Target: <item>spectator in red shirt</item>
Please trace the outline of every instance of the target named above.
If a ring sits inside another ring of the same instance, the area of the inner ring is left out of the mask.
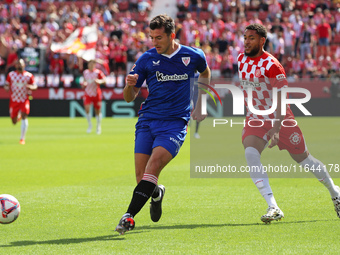
[[[126,73],[127,51],[127,47],[124,45],[120,43],[116,45],[116,46],[114,49],[115,53],[114,58],[115,65],[114,72],[116,79],[116,86],[117,88],[120,84],[119,83],[119,76],[123,75],[125,78]],[[125,86],[125,80],[123,77],[123,82],[122,86]]]
[[[61,58],[59,53],[53,55],[50,61],[50,73],[54,74],[59,76],[59,81],[61,81],[61,77],[64,71],[64,62],[62,58]]]
[[[307,2],[302,5],[302,9],[308,13],[314,12],[314,11],[316,7],[315,2],[314,4],[314,0],[308,0]]]
[[[331,39],[332,36],[331,29],[330,25],[328,24],[324,18],[322,18],[321,22],[322,23],[317,26],[317,35],[319,44],[321,47],[321,56],[324,58],[326,58],[326,56],[329,56],[330,50],[330,46],[329,46]]]
[[[15,70],[15,66],[19,58],[18,57],[18,53],[17,55],[18,48],[16,44],[13,44],[13,45],[10,49],[9,53],[7,57],[7,63],[5,69],[6,77],[8,73]]]

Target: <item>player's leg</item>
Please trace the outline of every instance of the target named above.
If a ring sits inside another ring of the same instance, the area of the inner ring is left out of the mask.
[[[9,111],[10,116],[11,120],[14,125],[19,121],[19,116],[18,118],[19,114],[20,108],[18,103],[10,102]],[[20,117],[21,119],[21,115],[20,113]]]
[[[20,144],[25,144],[25,137],[27,132],[28,126],[28,122],[27,115],[26,113],[22,113],[21,131]]]
[[[261,161],[261,154],[265,147],[268,142],[254,135],[248,135],[243,141],[243,145],[245,149],[245,155],[247,163],[250,169],[250,176],[252,180],[258,189],[259,191],[266,201],[269,207],[277,207],[277,204],[270,186],[268,177],[267,173],[263,171],[263,167]]]
[[[340,218],[340,188],[334,184],[334,183],[331,177],[328,172],[326,167],[322,162],[315,158],[307,151],[305,152],[300,154],[296,154],[290,153],[291,157],[304,168],[309,169],[309,171],[313,173],[313,174],[319,181],[321,183],[327,188],[330,194],[334,204],[338,217]]]
[[[267,173],[263,171],[263,167],[261,161],[261,154],[266,146],[267,142],[264,138],[266,138],[265,133],[266,135],[267,129],[265,128],[253,128],[246,126],[243,131],[243,145],[245,149],[245,155],[248,165],[250,169],[249,173],[252,180],[258,189],[260,193],[264,198],[268,205],[267,213],[260,218],[262,222],[269,223],[273,220],[278,220],[285,216],[277,205],[276,201],[269,183],[269,179]]]
[[[141,181],[145,172],[146,166],[148,162],[149,158],[150,160],[150,155],[141,153],[135,153],[135,168],[136,180],[137,184]]]
[[[194,137],[198,139],[200,138],[200,136],[198,132],[199,126],[200,123],[197,121],[196,120],[196,124]]]
[[[138,183],[133,192],[133,195],[129,206],[127,212],[123,216],[120,221],[115,230],[122,234],[128,231],[133,229],[135,225],[134,218],[135,216],[143,207],[154,192],[156,185],[157,187],[158,177],[161,171],[168,162],[172,159],[172,155],[162,147],[158,147],[153,149],[152,153],[147,163],[142,179]],[[135,158],[139,159],[141,163],[145,163],[146,158],[138,154]],[[137,167],[136,169],[136,175],[137,173]]]
[[[84,101],[83,99],[85,112],[86,113],[86,117],[88,124],[87,134],[88,132],[89,134],[92,130],[92,126],[91,119],[92,117],[90,112],[91,102],[89,97],[88,96],[84,96]]]
[[[22,120],[21,125],[21,131],[20,144],[25,144],[25,139],[28,128],[28,118],[27,118],[30,111],[30,105],[29,100],[26,100],[22,105],[20,110],[21,112],[21,116]]]
[[[167,154],[169,160],[176,157],[185,139],[187,132],[187,122],[183,120],[179,120],[175,121],[155,121],[154,135],[156,136],[153,146],[154,150],[158,148],[164,151],[164,154]],[[165,187],[162,185],[157,185],[152,195],[150,206],[150,215],[153,222],[158,222],[161,217],[162,213],[162,202],[164,197],[165,191]],[[162,169],[164,166],[162,161],[156,162],[152,160],[160,160],[161,157],[150,158],[146,170],[146,174],[153,170],[151,168],[158,169],[152,166],[162,165]]]
[[[122,234],[134,228],[134,222],[133,218],[142,208],[150,197],[152,196],[151,206],[150,209],[151,219],[156,222],[160,219],[162,212],[161,205],[165,190],[164,186],[160,185],[157,185],[159,175],[163,168],[170,162],[172,158],[176,156],[186,136],[186,122],[182,120],[176,122],[150,121],[152,122],[142,121],[138,122],[136,126],[135,151],[136,177],[138,183],[133,193],[133,196],[126,214],[124,214],[115,230]],[[149,159],[141,154],[150,155]]]
[[[137,194],[135,192],[140,189],[140,182],[144,187],[145,182],[142,181],[147,163],[151,155],[152,151],[153,140],[149,125],[149,123],[145,121],[140,121],[136,124],[135,139],[135,168],[137,185],[134,190],[133,195],[129,208],[132,204],[132,200],[136,199]],[[132,215],[128,210],[122,217],[119,222],[115,229],[119,234],[123,234],[128,231],[133,229],[135,225],[134,219],[132,218],[136,215]],[[140,195],[145,193],[149,191],[144,191],[139,194]],[[152,182],[150,185],[156,186]],[[141,199],[145,199],[143,196],[143,194]],[[149,197],[147,195],[147,200]],[[145,200],[144,204],[147,202]]]
[[[137,185],[134,192],[130,205],[127,212],[134,216],[139,212],[150,197],[153,193],[157,184],[159,175],[163,168],[171,161],[172,157],[171,153],[164,148],[159,146],[154,148],[150,157],[148,161],[141,181]]]
[[[94,104],[96,120],[97,124],[96,128],[96,132],[97,134],[101,134],[101,123],[102,117],[101,108],[102,104],[101,100],[97,100]]]

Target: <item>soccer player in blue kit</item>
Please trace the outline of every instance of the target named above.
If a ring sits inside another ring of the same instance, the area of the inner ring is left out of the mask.
[[[150,35],[154,48],[147,51],[137,60],[126,79],[126,85],[123,92],[125,101],[130,102],[136,98],[145,80],[148,87],[149,94],[139,111],[139,118],[136,125],[135,138],[135,170],[137,183],[129,206],[126,213],[122,217],[115,230],[121,234],[133,229],[135,225],[134,217],[142,208],[151,196],[150,214],[152,221],[156,222],[160,219],[162,212],[161,204],[165,193],[165,187],[158,184],[158,178],[163,168],[176,156],[186,137],[188,122],[190,118],[190,82],[197,70],[200,74],[198,82],[209,83],[210,79],[210,70],[207,64],[205,56],[202,50],[181,45],[175,41],[175,24],[172,18],[167,15],[158,15],[150,21]],[[193,118],[201,122],[205,117],[196,108],[193,113]]]

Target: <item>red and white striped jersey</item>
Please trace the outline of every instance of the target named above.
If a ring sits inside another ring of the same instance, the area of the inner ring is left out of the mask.
[[[276,119],[276,112],[268,115],[256,115],[250,111],[247,103],[248,97],[248,88],[251,88],[252,92],[252,103],[255,109],[260,110],[269,110],[272,106],[272,98],[273,88],[276,87],[280,91],[284,87],[289,87],[284,69],[277,59],[267,52],[264,52],[261,56],[254,58],[249,57],[242,53],[238,56],[238,65],[239,71],[240,87],[243,91],[247,113],[246,120],[255,119]],[[288,107],[285,119],[292,119],[294,116],[289,106]]]
[[[94,69],[92,72],[88,69],[87,68],[84,72],[83,71],[84,79],[87,83],[87,85],[85,88],[85,94],[88,96],[92,97],[96,96],[101,92],[100,87],[101,86],[94,81],[97,79],[101,79],[105,78],[105,77],[104,73],[100,70],[98,69]]]
[[[25,102],[25,101],[28,97],[28,90],[26,86],[27,85],[33,85],[34,83],[34,76],[30,72],[24,71],[22,72],[24,73],[20,73],[16,71],[12,71],[7,75],[6,82],[9,85],[11,94],[10,97],[12,102],[16,102],[20,103]]]

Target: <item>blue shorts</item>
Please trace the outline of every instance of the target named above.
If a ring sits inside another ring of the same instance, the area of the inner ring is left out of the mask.
[[[319,38],[319,45],[322,46],[329,46],[329,42],[328,38]]]
[[[187,132],[187,122],[183,119],[176,120],[146,120],[138,121],[136,125],[135,138],[135,153],[141,153],[151,155],[153,148],[160,146],[164,148],[172,154],[173,158],[176,156],[185,139]]]

